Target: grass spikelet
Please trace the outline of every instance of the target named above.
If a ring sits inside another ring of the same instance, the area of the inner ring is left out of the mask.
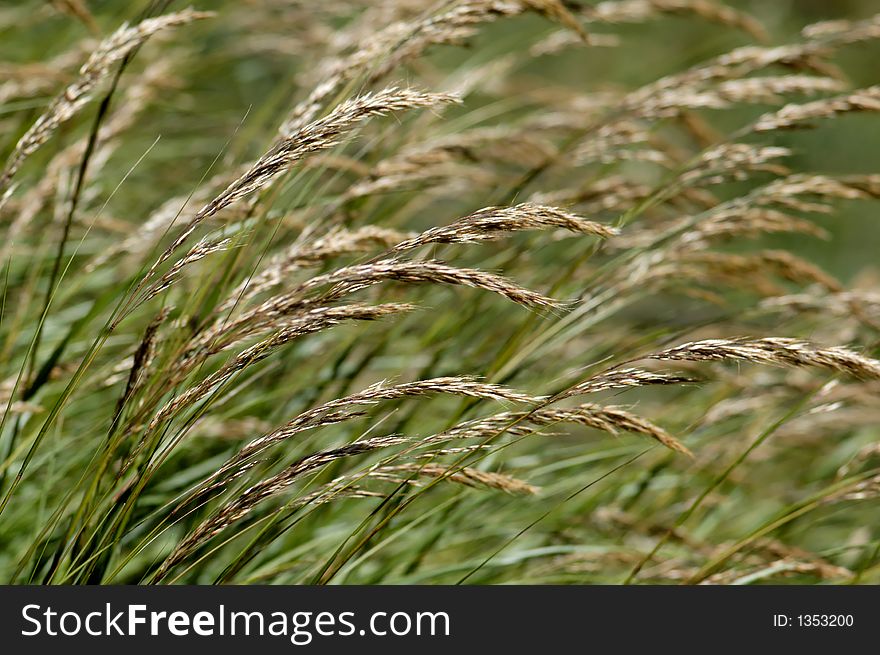
[[[212,241],[205,238],[191,248],[189,252],[177,261],[152,285],[144,292],[143,299],[138,304],[148,301],[174,284],[184,269],[190,265],[203,259],[213,253],[225,250],[230,243],[231,239],[222,239],[218,241]]]
[[[756,132],[764,132],[801,127],[808,127],[810,121],[818,119],[827,119],[840,114],[855,112],[880,111],[880,87],[870,87],[847,94],[824,100],[820,100],[803,104],[790,104],[775,112],[763,115],[754,124],[752,129]]]
[[[583,4],[581,11],[590,22],[642,22],[659,14],[692,14],[704,20],[740,29],[762,42],[769,37],[760,22],[754,18],[727,5],[709,0],[606,0],[592,6]]]
[[[560,399],[575,396],[611,390],[656,385],[669,385],[690,384],[697,381],[693,378],[676,374],[655,372],[631,367],[625,367],[601,373],[571,387],[553,398]]]
[[[880,13],[866,19],[860,20],[851,20],[841,19],[821,22],[808,25],[802,29],[801,33],[805,38],[833,44],[850,44],[880,38]]]
[[[591,403],[585,403],[572,408],[541,408],[526,412],[505,412],[463,423],[429,438],[429,443],[454,439],[487,439],[503,433],[519,436],[531,434],[538,427],[544,427],[567,423],[580,425],[615,435],[621,432],[630,432],[643,435],[655,440],[670,449],[691,456],[691,452],[682,444],[665,430],[645,419],[619,407],[602,405]]]
[[[552,409],[540,410],[527,418],[532,423],[547,425],[559,422],[571,422],[614,434],[621,432],[629,432],[643,435],[655,440],[669,449],[692,457],[692,452],[664,429],[641,417],[619,407],[590,404],[582,404],[572,409]]]
[[[319,286],[334,285],[328,293],[329,298],[338,298],[384,280],[402,282],[411,284],[430,283],[457,285],[481,289],[499,294],[517,304],[534,308],[553,308],[559,306],[559,302],[518,285],[500,276],[480,270],[453,267],[438,261],[407,261],[392,259],[386,259],[372,263],[347,267],[326,275],[312,278],[299,287],[302,292]]]
[[[157,338],[159,330],[170,314],[172,308],[164,307],[148,325],[141,341],[134,353],[130,370],[125,389],[118,402],[115,414],[117,418],[125,405],[133,396],[145,378],[146,371],[152,363],[155,356]]]
[[[774,337],[754,339],[745,338],[731,339],[711,339],[687,343],[652,354],[648,358],[662,360],[714,361],[730,359],[788,367],[817,367],[831,370],[862,379],[880,379],[880,362],[842,347],[822,347],[798,339]]]
[[[556,208],[529,203],[525,203],[510,207],[493,207],[482,209],[447,226],[433,228],[410,239],[401,242],[394,246],[393,251],[400,252],[433,243],[467,243],[494,239],[505,233],[518,231],[556,228],[606,238],[619,233],[615,228],[590,221]]]
[[[387,475],[396,475],[413,473],[419,476],[442,479],[451,482],[477,488],[482,487],[498,490],[515,495],[534,495],[540,493],[540,488],[518,479],[504,474],[484,471],[469,467],[457,468],[451,468],[436,464],[424,464],[412,463],[378,468],[370,474],[377,477]]]

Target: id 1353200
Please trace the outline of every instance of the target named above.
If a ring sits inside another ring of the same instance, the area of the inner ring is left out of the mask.
[[[795,615],[773,614],[773,623],[774,627],[804,627],[845,628],[854,626],[854,616],[851,614],[799,614]]]

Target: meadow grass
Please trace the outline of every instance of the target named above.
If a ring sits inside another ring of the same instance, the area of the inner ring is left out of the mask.
[[[880,88],[872,63],[880,52],[880,18],[855,1],[820,20],[794,2],[790,13],[708,0],[217,1],[190,9],[169,0],[129,3],[27,2],[0,8],[0,574],[3,582],[51,584],[172,583],[515,583],[880,583],[880,431],[880,294],[877,290]]]

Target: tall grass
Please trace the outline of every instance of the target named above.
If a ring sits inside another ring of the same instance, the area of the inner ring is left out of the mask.
[[[880,17],[854,16],[810,25],[783,39],[794,16],[769,21],[711,0],[523,0],[267,2],[209,3],[210,13],[153,0],[137,15],[123,3],[27,3],[2,10],[0,223],[3,285],[0,340],[0,574],[12,583],[712,583],[880,581],[878,421],[880,298],[876,290],[876,231],[845,225],[878,208],[877,152],[859,146],[880,124],[876,71],[860,64],[876,54]],[[809,133],[851,136],[852,168],[838,171]],[[866,247],[835,250],[855,230]]]

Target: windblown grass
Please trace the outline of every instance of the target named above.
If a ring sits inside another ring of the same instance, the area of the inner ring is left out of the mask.
[[[827,256],[847,234],[878,244],[857,217],[876,210],[880,189],[876,150],[862,149],[846,171],[823,165],[822,142],[801,137],[846,128],[867,136],[880,125],[877,71],[858,66],[877,57],[880,15],[814,23],[785,39],[794,15],[773,23],[713,0],[522,0],[210,3],[211,13],[151,1],[140,16],[88,11],[90,3],[27,4],[2,10],[0,224],[3,285],[0,346],[0,574],[13,583],[323,583],[576,582],[629,583],[880,582],[878,416],[880,320],[875,251],[853,249],[844,268]],[[609,65],[584,77],[584,65],[644,59],[638,74]],[[698,35],[689,49],[667,45],[675,34]],[[645,61],[655,44],[667,44],[666,58]],[[50,44],[37,53],[28,41],[38,35]]]

